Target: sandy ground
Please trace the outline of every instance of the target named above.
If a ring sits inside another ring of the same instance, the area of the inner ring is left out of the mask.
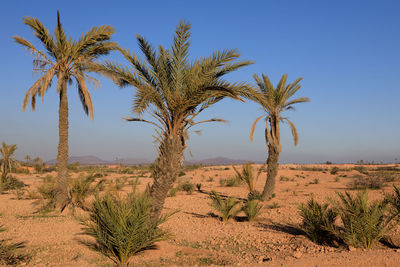
[[[243,221],[244,214],[239,214],[238,219],[224,223],[218,220],[213,213],[207,193],[214,189],[221,194],[245,199],[248,193],[246,185],[235,187],[221,187],[219,180],[233,177],[234,173],[231,166],[221,166],[205,167],[187,172],[179,180],[190,180],[193,184],[202,183],[202,192],[195,191],[191,194],[179,191],[176,196],[167,198],[164,212],[180,210],[161,226],[172,233],[172,239],[157,244],[157,249],[143,252],[132,258],[132,263],[139,266],[192,266],[196,265],[259,266],[400,266],[400,250],[379,244],[372,250],[358,249],[351,251],[343,247],[339,248],[317,245],[308,240],[297,228],[301,221],[297,207],[312,196],[321,202],[328,197],[335,197],[335,191],[344,191],[354,175],[358,174],[353,165],[309,165],[305,167],[328,169],[323,171],[304,170],[304,165],[281,165],[277,179],[276,197],[264,204],[260,217],[254,222]],[[81,234],[81,224],[68,212],[61,215],[53,214],[35,214],[34,199],[17,199],[15,193],[0,194],[0,222],[9,230],[2,233],[3,237],[26,242],[26,251],[32,255],[32,260],[26,265],[31,266],[112,266],[112,261],[82,245],[79,240],[87,238]],[[28,185],[30,190],[40,183],[41,178],[47,174],[14,174]],[[388,185],[384,189],[368,191],[372,199],[382,197],[382,191],[390,192],[392,186]],[[140,180],[139,190],[152,181],[147,172]],[[117,174],[107,175],[108,180],[127,176],[131,181],[135,175]],[[265,173],[257,180],[257,189],[261,192],[265,181]],[[333,175],[328,171],[334,166],[345,169]],[[125,185],[124,192],[130,191],[130,185]],[[395,229],[393,235],[399,235],[399,229]],[[377,166],[366,166],[366,168],[374,168]],[[314,184],[316,178],[318,183]]]

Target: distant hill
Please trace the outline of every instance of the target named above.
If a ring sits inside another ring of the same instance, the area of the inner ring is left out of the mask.
[[[99,158],[95,156],[90,155],[88,156],[75,156],[69,157],[68,162],[70,164],[72,164],[78,162],[82,165],[114,165],[118,164],[131,165],[148,164],[152,163],[150,161],[146,159],[136,158],[118,159],[118,161],[107,161]],[[48,164],[56,164],[57,160],[53,159],[46,162]]]
[[[223,165],[242,164],[248,161],[247,160],[233,159],[232,159],[224,157],[214,157],[216,158],[211,158],[202,160],[188,161],[184,161],[184,165]],[[254,163],[263,163],[258,161]]]
[[[111,161],[107,161],[91,155],[85,156],[73,156],[69,158],[68,163],[71,164],[78,162],[82,165],[116,165],[120,164],[127,165],[138,165],[142,164],[145,165],[153,163],[147,159],[141,158],[119,158],[115,160]],[[184,165],[223,165],[242,164],[246,162],[247,160],[236,159],[232,159],[224,157],[214,157],[216,158],[211,158],[200,160],[194,160],[184,161]],[[57,163],[56,159],[53,159],[46,162],[46,163],[51,165]],[[254,163],[262,163],[264,162],[258,161]]]

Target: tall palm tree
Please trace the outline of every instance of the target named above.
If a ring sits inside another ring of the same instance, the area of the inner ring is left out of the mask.
[[[132,69],[107,60],[103,66],[98,66],[97,70],[102,69],[104,75],[110,78],[121,87],[130,85],[136,88],[133,104],[133,112],[139,116],[135,118],[129,118],[125,120],[150,123],[155,127],[156,139],[159,143],[158,154],[154,164],[153,173],[154,182],[150,189],[150,193],[153,199],[153,218],[158,218],[167,195],[177,177],[182,164],[189,129],[196,125],[207,122],[221,122],[225,120],[215,118],[201,121],[195,121],[196,117],[203,111],[226,97],[238,99],[247,94],[250,86],[245,83],[231,83],[221,78],[226,74],[253,63],[249,61],[238,61],[239,53],[235,50],[227,50],[216,52],[209,56],[189,62],[190,31],[191,25],[181,21],[177,27],[170,51],[159,45],[158,53],[141,35],[136,35],[141,50],[147,61],[143,61],[127,50],[121,48],[121,54],[131,63]],[[153,120],[142,119],[145,112],[149,112]]]
[[[266,162],[267,166],[267,178],[262,195],[263,199],[266,200],[270,198],[274,191],[276,178],[279,166],[278,161],[281,150],[280,133],[280,122],[287,122],[290,126],[295,145],[298,145],[298,134],[295,125],[286,117],[281,116],[282,113],[288,110],[294,110],[293,105],[296,104],[310,101],[308,97],[303,97],[292,99],[293,95],[299,90],[301,86],[299,83],[302,79],[301,77],[297,79],[292,83],[286,85],[287,79],[287,74],[284,74],[275,89],[267,75],[262,74],[262,80],[254,73],[254,78],[258,86],[255,94],[250,97],[250,99],[261,105],[266,114],[259,117],[255,120],[251,128],[250,135],[250,140],[252,141],[255,128],[257,123],[260,119],[265,117],[266,124],[265,127],[265,138],[268,151],[268,158]]]
[[[18,166],[18,161],[14,158],[14,154],[17,149],[17,145],[16,144],[8,145],[3,141],[0,149],[0,153],[2,157],[0,160],[0,169],[2,173],[1,178],[1,185],[2,187],[6,181],[7,183],[7,177],[8,175],[17,164]]]
[[[101,55],[105,55],[117,48],[116,43],[109,41],[115,30],[110,26],[106,26],[94,27],[75,41],[71,37],[67,38],[60,21],[60,16],[57,11],[57,23],[53,37],[38,19],[30,17],[24,17],[23,22],[31,28],[36,36],[44,45],[45,51],[43,52],[35,48],[33,44],[18,36],[13,37],[15,41],[23,46],[30,52],[33,57],[34,71],[44,74],[28,89],[23,102],[23,110],[25,110],[30,100],[33,110],[35,110],[36,99],[39,95],[43,100],[45,92],[48,90],[54,77],[57,77],[57,92],[60,98],[59,107],[59,139],[57,161],[58,178],[57,183],[58,192],[57,199],[57,206],[62,210],[69,201],[67,178],[68,144],[68,109],[67,84],[71,84],[75,80],[77,88],[85,113],[93,119],[93,106],[90,94],[87,86],[87,82],[91,83],[95,86],[99,85],[97,80],[86,74],[91,70],[87,67]]]

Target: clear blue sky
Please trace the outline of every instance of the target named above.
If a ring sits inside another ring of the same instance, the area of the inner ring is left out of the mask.
[[[296,111],[285,114],[297,125],[300,137],[299,145],[294,147],[288,126],[284,126],[282,131],[283,147],[281,162],[353,162],[358,160],[393,161],[400,158],[400,2],[383,0],[369,1],[296,1],[97,1],[6,1],[2,2],[0,46],[0,140],[18,145],[17,157],[22,159],[26,154],[47,159],[56,158],[58,135],[58,99],[52,87],[48,92],[43,103],[39,101],[35,112],[21,110],[22,101],[27,90],[39,76],[32,75],[32,58],[18,45],[13,42],[12,36],[19,35],[40,46],[29,28],[21,22],[24,16],[37,17],[52,33],[56,22],[56,10],[60,10],[62,22],[66,32],[76,38],[93,26],[107,24],[116,27],[115,41],[135,52],[140,52],[133,34],[139,33],[155,45],[169,46],[175,27],[181,18],[192,23],[192,35],[191,58],[205,56],[218,49],[238,48],[244,59],[255,60],[255,64],[231,74],[228,79],[253,82],[252,75],[266,73],[275,85],[283,73],[289,73],[289,81],[303,75],[302,87],[297,96],[308,96],[312,102],[298,105]],[[102,88],[92,91],[95,118],[93,122],[84,114],[74,86],[69,90],[70,112],[70,155],[95,155],[107,160],[124,157],[131,157],[153,159],[156,153],[152,126],[125,122],[120,118],[131,115],[133,88],[119,89],[109,81],[101,78]],[[267,156],[262,124],[257,127],[254,142],[249,142],[248,135],[253,120],[263,113],[256,104],[226,100],[204,113],[202,118],[221,117],[230,120],[229,124],[211,124],[201,126],[202,136],[193,133],[189,141],[189,149],[195,159],[223,156],[238,159],[265,160]],[[124,62],[118,54],[112,54],[113,59]]]

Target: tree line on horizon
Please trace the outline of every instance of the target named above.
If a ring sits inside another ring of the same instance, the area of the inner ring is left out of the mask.
[[[132,111],[137,117],[125,118],[126,121],[149,123],[155,127],[156,140],[159,144],[152,175],[154,181],[149,191],[152,202],[152,219],[158,220],[167,195],[177,178],[182,165],[190,128],[203,123],[216,122],[225,122],[220,117],[199,121],[195,119],[199,114],[225,98],[229,98],[241,101],[249,100],[259,104],[265,113],[255,120],[250,130],[250,140],[252,140],[257,122],[264,118],[265,122],[265,139],[268,152],[268,157],[266,162],[267,176],[262,198],[266,201],[273,195],[278,168],[278,161],[281,150],[280,131],[280,124],[286,122],[290,126],[295,145],[298,143],[298,134],[295,126],[288,118],[281,115],[286,111],[293,110],[293,105],[310,101],[307,97],[293,98],[301,87],[299,78],[289,84],[285,73],[275,87],[266,74],[253,76],[256,86],[240,81],[232,83],[222,78],[228,74],[254,63],[249,60],[241,60],[239,52],[234,49],[221,50],[199,59],[189,61],[191,25],[181,20],[176,28],[171,48],[165,48],[160,45],[156,50],[141,34],[136,36],[139,47],[145,58],[141,59],[133,52],[120,46],[111,39],[115,31],[112,26],[106,25],[92,28],[77,40],[67,36],[62,26],[59,12],[57,12],[57,23],[53,36],[49,31],[37,18],[23,17],[23,23],[30,27],[43,46],[44,50],[37,49],[34,45],[22,37],[14,36],[14,40],[25,48],[33,56],[33,71],[40,73],[41,77],[26,92],[22,107],[25,112],[29,102],[34,112],[38,96],[44,99],[44,95],[51,86],[53,79],[57,79],[56,89],[59,96],[59,138],[57,158],[57,207],[61,212],[70,201],[67,178],[68,174],[67,164],[68,160],[68,104],[67,89],[75,82],[84,111],[93,120],[94,110],[88,85],[97,86],[101,84],[89,73],[96,73],[110,79],[119,87],[133,86],[135,90]],[[128,64],[108,60],[98,61],[100,57],[108,55],[112,51],[118,51],[125,59]],[[153,120],[143,120],[143,114],[149,114]]]

